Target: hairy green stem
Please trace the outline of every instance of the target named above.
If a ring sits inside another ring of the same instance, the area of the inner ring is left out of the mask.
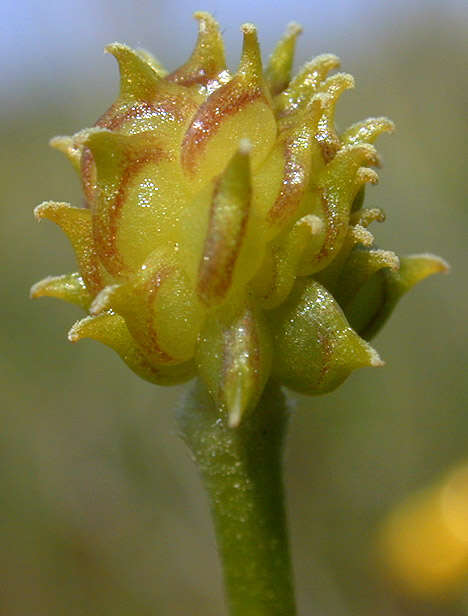
[[[215,528],[219,552],[223,567],[227,600],[231,616],[292,616],[296,613],[289,552],[281,468],[282,448],[288,415],[284,396],[277,383],[269,382],[257,407],[235,428],[229,428],[225,415],[217,412],[212,400],[202,385],[198,382],[185,401],[179,417],[179,425],[183,438],[193,453],[209,497]]]

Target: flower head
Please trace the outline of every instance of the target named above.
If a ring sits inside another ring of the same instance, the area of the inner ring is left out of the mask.
[[[291,23],[263,70],[255,26],[243,24],[243,49],[239,65],[234,74],[227,68],[218,23],[207,13],[196,13],[200,32],[192,56],[182,67],[168,74],[150,53],[115,43],[106,48],[118,61],[120,72],[120,96],[92,128],[52,140],[52,145],[66,154],[80,175],[87,207],[77,209],[65,203],[47,202],[36,207],[36,218],[53,220],[67,233],[75,251],[80,272],[43,280],[33,287],[32,296],[55,296],[83,306],[90,315],[73,325],[69,339],[93,338],[114,348],[134,371],[147,380],[160,384],[179,383],[199,373],[220,408],[228,412],[232,426],[238,424],[245,410],[254,405],[271,374],[292,389],[313,394],[331,391],[356,368],[383,363],[367,340],[377,332],[403,293],[428,274],[447,269],[445,262],[429,254],[400,259],[392,252],[376,248],[368,224],[385,219],[382,210],[363,208],[364,184],[377,182],[379,158],[373,144],[377,136],[394,128],[387,118],[370,118],[338,133],[334,122],[335,106],[340,95],[355,84],[351,76],[343,73],[328,74],[339,66],[338,57],[326,53],[305,64],[292,80],[290,74],[299,26]]]

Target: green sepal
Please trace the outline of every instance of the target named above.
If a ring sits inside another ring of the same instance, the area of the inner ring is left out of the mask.
[[[404,257],[400,259],[400,267],[397,272],[387,268],[378,271],[372,275],[356,294],[354,298],[345,306],[345,313],[352,327],[366,340],[373,338],[388,319],[400,298],[416,284],[432,274],[449,271],[449,265],[442,259],[429,253]]]
[[[200,334],[196,357],[196,361],[199,373],[219,409],[227,413],[230,427],[237,427],[246,411],[255,406],[264,388],[270,373],[272,352],[270,335],[261,311],[245,304],[237,307],[223,308],[208,318]]]
[[[347,308],[353,301],[359,291],[375,273],[386,268],[391,270],[396,273],[401,265],[397,256],[394,252],[366,246],[358,245],[352,249],[337,281],[335,289],[333,292],[335,298],[343,309],[345,313]]]
[[[273,376],[279,378],[283,384],[296,391],[308,394],[320,394],[329,392],[341,384],[353,370],[367,366],[379,366],[383,364],[376,351],[351,328],[339,305],[325,288],[313,279],[297,281],[287,301],[278,308],[267,313],[274,340]]]

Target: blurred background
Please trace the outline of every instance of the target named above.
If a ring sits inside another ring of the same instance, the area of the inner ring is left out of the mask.
[[[467,333],[467,263],[468,213],[462,198],[466,194],[468,14],[464,1],[396,0],[390,3],[350,0],[227,3],[213,0],[128,0],[24,1],[3,0],[0,10],[0,114],[1,250],[4,279],[1,305],[0,544],[0,616],[150,616],[224,616],[220,573],[206,499],[187,451],[177,436],[173,412],[184,388],[162,389],[140,381],[109,349],[88,340],[71,347],[65,335],[81,310],[54,300],[28,301],[28,287],[42,277],[76,269],[66,237],[52,223],[34,224],[31,208],[47,198],[81,204],[79,181],[64,156],[48,147],[48,139],[92,125],[115,98],[118,82],[115,60],[102,54],[104,45],[115,40],[150,49],[171,70],[186,59],[197,36],[193,10],[211,10],[223,26],[229,61],[235,67],[241,49],[240,23],[257,23],[265,59],[290,19],[302,23],[305,31],[299,41],[296,66],[320,52],[334,52],[342,58],[343,70],[354,74],[358,87],[339,102],[338,119],[340,127],[370,115],[387,115],[397,123],[397,133],[378,142],[384,161],[380,186],[368,189],[367,204],[385,208],[388,222],[375,229],[380,246],[402,253],[431,251],[444,257],[453,265],[450,276],[432,277],[404,298],[389,324],[374,342],[387,367],[355,373],[337,392],[321,398],[290,397],[295,404],[286,453],[286,484],[300,616],[460,616],[468,614],[468,544],[464,535],[454,583],[448,566],[447,581],[438,584],[437,546],[423,550],[438,531],[438,524],[413,523],[400,530],[389,512],[425,488],[436,492],[447,473],[468,458]],[[414,565],[399,565],[399,542],[411,547]],[[459,510],[468,525],[468,479]],[[417,583],[429,561],[436,562],[427,585]],[[439,504],[428,496],[414,520]],[[392,575],[381,563],[394,560]]]

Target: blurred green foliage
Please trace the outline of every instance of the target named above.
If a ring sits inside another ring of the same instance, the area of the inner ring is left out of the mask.
[[[66,237],[51,224],[34,224],[31,208],[46,198],[81,203],[79,182],[63,156],[47,148],[47,140],[56,134],[68,134],[94,121],[114,93],[87,90],[72,102],[55,95],[46,108],[34,106],[36,91],[30,90],[30,107],[1,116],[0,176],[2,189],[1,238],[4,288],[1,315],[0,542],[0,616],[102,615],[219,616],[223,613],[220,575],[206,501],[187,451],[177,437],[173,414],[181,389],[159,389],[137,379],[110,350],[88,341],[71,347],[65,333],[81,311],[53,300],[27,301],[28,286],[45,276],[75,269]],[[394,36],[380,41],[360,57],[344,58],[344,67],[357,77],[357,91],[341,100],[338,117],[343,125],[370,115],[386,114],[396,122],[397,134],[378,143],[385,160],[380,187],[368,189],[368,204],[384,207],[389,221],[375,232],[382,248],[390,247],[401,254],[428,250],[444,257],[453,265],[451,276],[430,278],[400,304],[391,322],[374,344],[388,365],[380,370],[362,370],[334,394],[313,399],[297,396],[286,455],[286,480],[300,611],[302,615],[365,616],[460,615],[468,613],[468,605],[459,600],[440,606],[419,605],[396,595],[382,579],[371,555],[375,526],[390,507],[468,454],[467,337],[467,211],[464,205],[467,151],[466,130],[466,49],[462,25],[446,22],[409,23]]]

